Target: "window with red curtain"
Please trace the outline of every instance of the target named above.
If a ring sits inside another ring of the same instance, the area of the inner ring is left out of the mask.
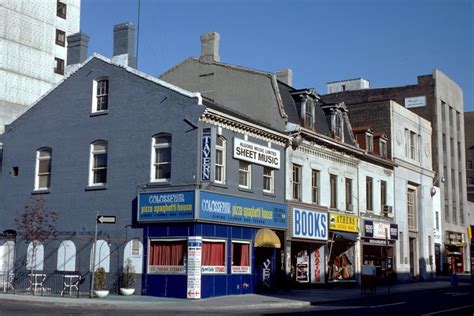
[[[203,240],[202,245],[202,266],[225,266],[225,242],[221,241],[207,241]]]
[[[151,240],[150,243],[149,260],[149,264],[153,266],[180,266],[184,265],[184,259],[186,255],[187,248],[187,244],[186,240],[175,240],[171,241],[167,240]]]
[[[250,266],[250,243],[234,243],[233,241],[232,246],[232,265],[235,266]]]

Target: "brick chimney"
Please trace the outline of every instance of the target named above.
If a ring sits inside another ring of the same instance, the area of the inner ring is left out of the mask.
[[[276,76],[278,81],[282,82],[289,86],[292,86],[292,81],[293,73],[291,69],[281,69],[276,72]]]
[[[67,51],[67,65],[80,64],[86,60],[88,50],[89,36],[85,33],[78,32],[67,37],[67,44],[68,42]]]
[[[113,53],[112,62],[131,67],[136,68],[135,43],[135,28],[132,22],[125,23],[114,25],[113,34],[114,32]]]
[[[219,49],[219,45],[220,37],[219,33],[215,32],[210,32],[206,33],[202,33],[200,38],[201,40],[201,52],[200,61],[208,63],[216,62],[220,62]]]

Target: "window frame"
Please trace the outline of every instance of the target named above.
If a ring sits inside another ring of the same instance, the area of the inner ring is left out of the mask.
[[[164,133],[159,133],[152,136],[151,149],[151,159],[150,178],[150,182],[155,183],[168,183],[171,181],[172,173],[172,162],[173,158],[172,151],[173,145],[172,147],[173,139],[172,134],[163,132]],[[169,161],[163,162],[156,162],[157,156],[157,149],[161,149],[161,150],[169,148],[170,152],[170,157]],[[158,178],[157,173],[157,169],[161,165],[169,165],[170,170],[169,173],[169,178]],[[157,143],[157,138],[168,138],[168,141],[165,143]]]
[[[374,206],[373,201],[373,178],[368,176],[366,176],[366,210],[370,212],[372,212],[374,211],[373,206]]]
[[[302,170],[302,166],[298,164],[293,163],[292,166],[292,199],[297,201],[301,201],[302,199],[302,190],[301,192],[302,185],[301,180]]]
[[[321,175],[320,170],[314,169],[312,169],[312,188],[311,186],[312,192],[311,190],[312,196],[312,203],[318,205],[320,205],[320,179]]]
[[[161,275],[161,274],[168,275],[185,275],[187,272],[188,245],[188,238],[149,238],[148,241],[147,255],[146,266],[148,274]],[[183,265],[152,265],[151,262],[152,257],[151,254],[151,250],[152,242],[184,242],[185,244],[183,258]],[[163,267],[167,267],[168,271],[167,272],[165,268],[160,271],[158,267]],[[157,271],[150,271],[154,269],[157,269]],[[156,267],[158,268],[151,268]]]
[[[343,140],[343,119],[341,113],[340,114],[337,110],[333,115],[333,129],[335,138],[340,139],[338,140]]]
[[[93,80],[92,95],[92,108],[91,113],[108,113],[109,109],[110,85],[110,81],[108,77],[100,77]],[[106,83],[105,86],[101,86],[102,83]],[[105,103],[105,107],[103,106]]]
[[[64,75],[64,60],[60,58],[56,57],[54,57],[55,62],[54,73],[61,75]]]
[[[350,178],[345,177],[345,184],[346,210],[350,211],[354,211],[353,208],[353,203],[352,192],[353,188],[352,184],[353,180]],[[349,206],[351,205],[352,207]]]
[[[314,106],[315,108],[314,102],[310,99],[309,98],[305,101],[304,110],[304,124],[306,128],[310,129],[314,129]]]
[[[66,33],[63,31],[59,29],[56,29],[55,38],[55,44],[62,47],[65,47],[66,39]]]
[[[380,139],[380,153],[381,157],[386,158],[388,157],[387,142],[386,140]]]
[[[104,186],[107,184],[108,162],[108,142],[104,140],[96,140],[90,144],[90,151],[89,174],[89,180],[88,182],[90,187]],[[105,167],[97,167],[95,164],[95,155],[105,154],[106,156],[105,163]],[[105,170],[105,182],[95,182],[95,173],[98,170]],[[98,145],[105,145],[105,149],[95,149],[93,148]]]
[[[266,193],[270,194],[274,194],[275,190],[274,185],[274,179],[275,181],[274,172],[275,170],[272,168],[263,166],[263,192]],[[268,189],[265,188],[265,179],[269,179],[269,182],[270,188]],[[266,174],[266,171],[270,171],[270,175]]]
[[[333,209],[338,209],[337,204],[338,206],[338,175],[332,174],[330,174],[330,208]]]
[[[225,184],[226,182],[226,162],[227,156],[226,158],[227,141],[222,135],[218,135],[216,138],[216,142],[215,149],[216,153],[215,166],[214,165],[215,171],[214,182],[220,184]],[[222,162],[220,165],[217,160],[218,154],[217,155],[218,151],[222,153]],[[219,144],[218,140],[222,140],[222,145],[219,145]],[[220,180],[217,179],[219,174],[220,174],[221,178]],[[218,169],[220,169],[219,173]]]
[[[62,19],[66,19],[67,15],[67,4],[64,3],[60,1],[57,1],[56,16],[62,18]]]
[[[417,200],[417,192],[416,188],[410,186],[408,187],[407,188],[407,217],[408,229],[411,230],[416,230],[417,228]],[[413,197],[412,202],[410,198],[410,197]],[[409,210],[412,209],[412,212]]]
[[[252,168],[252,164],[248,162],[240,160],[239,161],[239,170],[238,168],[239,174],[239,188],[247,189],[251,189]],[[245,175],[243,179],[245,179],[247,183],[245,184],[241,183],[241,175]],[[243,166],[247,166],[244,169]]]
[[[366,150],[368,153],[372,153],[374,152],[373,139],[373,135],[369,133],[367,133],[365,134],[366,142]]]
[[[252,243],[250,240],[246,240],[232,239],[231,242],[231,254],[230,258],[231,274],[245,274],[247,275],[252,273]],[[233,247],[234,244],[246,244],[248,245],[249,257],[248,255],[249,265],[247,266],[242,266],[234,265],[234,261],[233,263],[234,258]]]
[[[49,147],[42,147],[36,151],[36,161],[35,174],[34,189],[35,191],[50,190],[51,186],[52,164],[52,149]],[[40,165],[42,161],[49,161],[48,166],[49,164],[49,171],[47,172],[40,173]],[[42,177],[43,176],[47,176],[48,180],[48,186],[44,187],[40,186],[40,177]],[[48,153],[48,156],[44,157],[40,157],[42,152],[44,152]]]
[[[381,209],[383,212],[384,205],[387,205],[387,181],[383,180],[381,180],[380,183],[380,193]]]
[[[227,269],[228,245],[227,240],[223,239],[209,238],[204,238],[203,236],[202,241],[202,258],[204,258],[204,243],[223,243],[224,245],[224,256],[223,261],[224,265],[222,266],[218,265],[216,266],[208,265],[204,265],[204,259],[202,259],[201,269],[201,273],[204,274],[227,274]],[[210,271],[205,271],[208,269]]]

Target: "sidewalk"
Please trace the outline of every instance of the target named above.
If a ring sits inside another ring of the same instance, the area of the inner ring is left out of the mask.
[[[104,299],[97,299],[62,297],[0,294],[0,300],[28,302],[34,304],[48,304],[74,308],[92,307],[104,309],[121,309],[154,310],[158,308],[162,310],[177,310],[184,311],[207,310],[248,310],[282,308],[298,308],[325,303],[359,298],[368,294],[361,295],[360,288],[333,288],[331,289],[314,289],[283,291],[267,295],[253,294],[224,296],[198,300],[194,300],[141,296],[126,296],[110,295]],[[447,288],[452,287],[449,281],[436,281],[434,282],[420,282],[394,285],[390,287],[390,293],[387,286],[378,286],[376,295],[382,295]],[[469,285],[468,283],[460,283],[459,287]]]

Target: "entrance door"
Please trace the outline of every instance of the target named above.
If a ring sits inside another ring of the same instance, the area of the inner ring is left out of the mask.
[[[269,248],[259,247],[255,248],[256,262],[256,271],[255,275],[257,279],[256,282],[258,292],[263,292],[270,291],[275,289],[276,279],[276,270],[277,265],[276,258],[276,253],[275,248]]]
[[[411,279],[415,279],[417,276],[418,275],[417,270],[417,266],[416,243],[416,238],[409,238],[409,253],[410,273],[410,277]]]

